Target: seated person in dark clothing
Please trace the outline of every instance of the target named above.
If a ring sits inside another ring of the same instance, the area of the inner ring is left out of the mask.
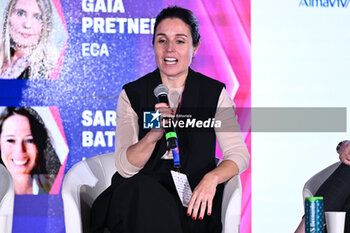
[[[116,146],[115,159],[118,172],[113,176],[112,183],[96,200],[93,205],[91,215],[93,232],[104,232],[105,226],[113,233],[121,232],[134,233],[188,233],[221,233],[221,205],[224,182],[244,171],[248,167],[249,159],[249,154],[242,138],[233,108],[233,102],[227,93],[224,84],[194,71],[189,67],[199,45],[198,23],[192,12],[186,9],[178,7],[170,7],[165,9],[157,16],[154,28],[153,46],[158,69],[133,82],[126,84],[119,97],[117,112]],[[231,129],[223,132],[216,128],[204,129],[179,127],[175,130],[178,137],[178,148],[180,152],[181,172],[187,176],[191,187],[194,188],[188,207],[184,207],[178,196],[170,171],[174,169],[174,154],[169,150],[163,128],[155,129],[143,129],[143,112],[158,110],[162,116],[171,116],[175,115],[190,116],[197,119],[222,119],[222,128]],[[164,84],[169,91],[169,104],[158,102],[152,91],[160,84]],[[217,138],[223,153],[223,160],[217,167],[215,160],[215,142]]]
[[[350,181],[350,141],[343,141],[338,144],[337,149],[336,147],[340,159],[342,163],[339,166],[320,187],[315,194],[315,196],[322,196],[324,201],[324,211],[343,211],[347,212],[345,220],[345,233],[350,233]],[[298,227],[295,233],[305,233],[305,218],[303,217],[301,222]]]

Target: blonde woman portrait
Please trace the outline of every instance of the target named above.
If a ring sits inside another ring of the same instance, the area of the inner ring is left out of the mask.
[[[57,54],[55,46],[52,45],[52,35],[53,27],[52,6],[50,0],[9,0],[3,14],[2,24],[0,52],[0,79],[48,79],[53,68],[57,60]]]

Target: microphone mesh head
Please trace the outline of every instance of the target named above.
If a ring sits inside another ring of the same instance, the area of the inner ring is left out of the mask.
[[[169,91],[169,89],[163,84],[159,84],[154,90],[154,95],[157,97],[162,94],[166,94],[167,95]]]

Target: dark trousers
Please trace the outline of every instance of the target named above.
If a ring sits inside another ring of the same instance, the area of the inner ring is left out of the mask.
[[[191,233],[221,233],[222,229],[221,222],[221,208],[223,185],[218,186],[214,201],[211,217],[206,215],[203,220],[192,220],[192,216],[187,216],[187,208],[183,207],[178,196],[169,171],[165,172],[148,174],[138,174],[131,178],[126,179],[121,177],[118,173],[114,174],[112,185],[101,194],[96,200],[93,205],[91,213],[91,225],[94,233],[102,233],[105,226],[113,233]]]
[[[323,196],[324,200],[324,211],[346,211],[345,229],[345,233],[350,233],[350,166],[346,165],[342,163],[330,176],[320,187],[314,196]]]

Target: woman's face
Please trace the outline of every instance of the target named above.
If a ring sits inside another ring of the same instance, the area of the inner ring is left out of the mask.
[[[12,175],[19,174],[28,174],[32,171],[36,164],[38,153],[37,147],[34,142],[31,130],[29,121],[27,117],[20,115],[12,115],[5,120],[2,127],[2,131],[0,137],[0,142],[1,156],[2,160],[9,171]]]
[[[179,18],[167,18],[160,22],[156,29],[155,36],[154,49],[156,61],[158,67],[162,76],[174,78],[181,77],[184,75],[187,75],[189,65],[191,64],[192,58],[194,54],[198,48],[198,46],[194,47],[193,45],[191,33],[190,26],[185,23]]]
[[[36,0],[18,0],[14,6],[10,14],[10,21],[9,19],[10,27],[10,35],[12,39],[13,39],[17,46],[24,47],[30,47],[36,45],[39,41],[41,35],[42,25],[42,13],[40,9]]]

